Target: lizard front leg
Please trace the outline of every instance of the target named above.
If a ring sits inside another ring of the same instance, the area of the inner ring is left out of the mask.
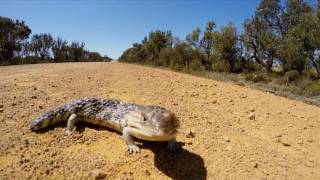
[[[133,136],[132,136],[134,129],[133,129],[129,127],[125,127],[123,130],[123,137],[128,147],[129,154],[130,153],[138,153],[140,152],[140,148],[136,145],[135,145]]]
[[[174,151],[178,149],[179,147],[176,141],[176,138],[173,139],[168,141],[167,148],[168,149],[171,151]]]
[[[75,122],[76,124],[77,119],[77,115],[75,114],[71,114],[69,118],[68,118],[66,131],[65,132],[67,135],[71,135],[76,129]]]

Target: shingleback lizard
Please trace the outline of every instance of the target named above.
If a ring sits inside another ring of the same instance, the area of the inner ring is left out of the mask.
[[[142,140],[153,141],[168,141],[168,150],[175,150],[177,147],[175,140],[177,132],[177,128],[179,127],[179,122],[174,113],[159,106],[146,106],[125,102],[118,100],[110,99],[86,98],[84,99],[79,99],[52,110],[44,113],[32,121],[31,130],[35,131],[63,122],[67,122],[66,134],[69,135],[73,133],[76,128],[75,124],[80,121],[113,129],[122,133],[122,135],[128,147],[128,151],[131,153],[141,152],[139,148],[134,142],[134,137]]]

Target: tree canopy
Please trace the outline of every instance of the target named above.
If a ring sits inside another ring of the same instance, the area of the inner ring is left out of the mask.
[[[103,57],[97,52],[91,52],[85,49],[85,43],[83,42],[72,41],[69,45],[67,40],[60,37],[54,39],[50,33],[44,33],[34,34],[30,37],[31,33],[31,29],[26,25],[24,21],[15,20],[5,17],[0,16],[0,65],[13,64],[35,63],[46,62],[62,62],[73,61],[77,62],[82,61],[112,61],[112,59],[107,56]]]
[[[197,27],[187,35],[184,41],[173,37],[170,31],[158,31],[150,32],[148,38],[146,36],[141,43],[136,43],[130,48],[123,53],[119,60],[124,62],[145,63],[161,66],[167,66],[177,69],[194,69],[194,67],[190,66],[190,62],[196,62],[198,70],[237,72],[263,71],[270,72],[280,68],[283,74],[290,71],[296,71],[301,74],[307,71],[315,71],[320,78],[319,59],[320,49],[320,9],[319,0],[316,7],[311,6],[307,0],[287,0],[284,4],[278,0],[261,0],[253,15],[243,22],[243,32],[238,32],[236,28],[230,23],[217,29],[214,21],[208,21],[204,30]]]

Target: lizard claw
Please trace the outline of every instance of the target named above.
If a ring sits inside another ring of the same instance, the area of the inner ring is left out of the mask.
[[[68,137],[69,136],[73,134],[73,132],[69,130],[66,130],[65,133]]]
[[[75,131],[70,131],[68,128],[65,132],[66,135],[69,136],[73,134],[74,132]]]
[[[66,129],[65,132],[66,135],[68,136],[72,135],[75,131],[75,127],[73,130]]]
[[[168,141],[167,149],[170,151],[174,151],[178,149],[179,148],[177,143],[174,141]]]
[[[130,154],[133,153],[139,153],[140,152],[140,148],[136,145],[128,145],[128,150]]]

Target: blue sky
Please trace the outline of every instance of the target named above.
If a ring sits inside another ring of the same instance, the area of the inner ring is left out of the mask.
[[[32,33],[49,32],[55,37],[60,36],[68,40],[84,41],[88,50],[93,51],[97,51],[103,55],[107,55],[113,58],[119,57],[125,49],[129,48],[134,42],[139,42],[152,30],[171,30],[174,35],[184,39],[187,34],[197,27],[204,29],[206,23],[210,20],[215,21],[218,27],[225,25],[229,22],[233,22],[240,32],[243,20],[252,16],[260,0],[193,0],[152,0],[128,1],[122,0],[116,1],[90,0],[70,0],[66,1],[60,0],[52,1],[40,0],[2,0],[0,3],[0,16],[4,16],[16,19],[24,20],[28,26],[32,29]]]

